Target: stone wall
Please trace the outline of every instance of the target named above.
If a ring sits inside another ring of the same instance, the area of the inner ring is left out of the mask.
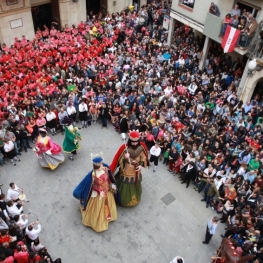
[[[11,0],[9,1],[1,1],[0,6],[0,25],[1,23],[0,32],[0,40],[1,44],[4,43],[8,45],[12,45],[15,37],[21,38],[24,34],[28,40],[34,38],[34,30],[32,17],[30,5],[30,0]]]
[[[61,23],[61,27],[64,28],[65,24],[69,24],[68,25],[70,28],[73,24],[77,26],[78,25],[80,21],[86,21],[86,1],[84,0],[80,0],[76,2],[74,2],[71,0],[59,0],[60,19]]]

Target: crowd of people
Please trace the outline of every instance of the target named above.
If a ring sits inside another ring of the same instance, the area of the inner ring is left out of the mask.
[[[180,176],[183,183],[189,188],[191,180],[196,190],[204,195],[202,199],[208,207],[214,208],[216,212],[222,214],[221,222],[227,222],[228,229],[224,236],[231,236],[236,246],[241,248],[243,254],[255,253],[261,263],[263,242],[261,236],[263,230],[262,196],[263,182],[262,171],[263,151],[261,147],[263,126],[262,109],[263,105],[261,96],[255,95],[252,100],[244,103],[238,99],[236,92],[246,63],[238,59],[232,60],[231,56],[223,54],[221,47],[212,41],[204,69],[198,69],[202,54],[203,40],[188,26],[176,22],[172,46],[167,45],[168,32],[162,25],[164,14],[169,13],[170,3],[165,1],[144,6],[137,12],[131,8],[115,14],[88,15],[87,21],[61,29],[54,27],[37,30],[35,38],[30,41],[24,37],[15,40],[13,45],[9,47],[2,43],[2,55],[0,59],[0,84],[1,112],[0,143],[1,149],[0,164],[4,165],[9,158],[15,166],[22,151],[27,152],[35,142],[41,128],[47,127],[54,141],[58,132],[64,133],[63,118],[68,117],[86,133],[89,126],[101,124],[101,128],[107,128],[110,121],[118,133],[125,133],[129,130],[139,130],[141,142],[145,142],[149,151],[155,146],[162,148],[159,158],[173,175]],[[156,170],[156,158],[151,158],[155,163]],[[5,238],[3,230],[1,240]],[[216,195],[219,200],[213,200]],[[8,153],[11,148],[12,154]]]
[[[251,36],[253,36],[258,26],[258,24],[252,13],[248,12],[245,8],[241,11],[239,8],[238,4],[235,4],[234,8],[232,9],[230,13],[227,14],[222,22],[221,31],[219,37],[223,37],[225,34],[227,26],[230,26],[239,30],[240,30],[241,35],[238,44],[241,47],[247,47],[251,40]],[[220,12],[217,6],[212,1],[209,11],[213,14],[217,16],[220,16]]]
[[[58,263],[62,262],[60,258],[53,260],[49,254],[46,247],[41,243],[39,236],[41,230],[41,226],[39,223],[39,217],[35,221],[29,223],[29,214],[25,214],[23,210],[29,201],[27,199],[23,189],[18,187],[14,182],[11,182],[6,196],[3,192],[0,195],[0,262],[11,263],[31,263],[35,262],[44,263],[46,262],[51,263]]]

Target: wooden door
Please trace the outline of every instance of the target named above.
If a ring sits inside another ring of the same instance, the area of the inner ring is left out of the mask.
[[[59,5],[59,0],[51,0],[52,10],[53,21],[57,23],[58,23],[58,24],[60,28],[60,20]]]
[[[107,4],[108,0],[100,0],[100,10],[103,14],[107,14]]]

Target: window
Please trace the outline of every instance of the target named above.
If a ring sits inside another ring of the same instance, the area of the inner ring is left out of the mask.
[[[194,8],[195,0],[181,0],[181,3],[186,6],[193,9]]]
[[[237,1],[236,4],[238,5],[240,10],[241,10],[241,14],[248,12],[249,12],[254,16],[252,17],[257,18],[258,12],[260,9],[260,8],[251,4],[247,3],[243,1]]]

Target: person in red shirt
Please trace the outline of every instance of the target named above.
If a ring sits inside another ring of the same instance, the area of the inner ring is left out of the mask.
[[[4,243],[8,243],[9,244],[11,240],[11,238],[8,233],[8,230],[2,230],[2,232],[0,238],[0,244],[2,245]]]
[[[28,263],[28,260],[29,254],[27,250],[26,246],[22,246],[18,244],[16,247],[16,251],[14,253],[14,258],[16,261],[16,263]]]
[[[28,262],[36,263],[41,260],[41,257],[37,254],[33,252],[29,252]]]
[[[0,254],[0,263],[14,263],[14,258],[12,256],[6,257],[6,255],[4,254]]]

